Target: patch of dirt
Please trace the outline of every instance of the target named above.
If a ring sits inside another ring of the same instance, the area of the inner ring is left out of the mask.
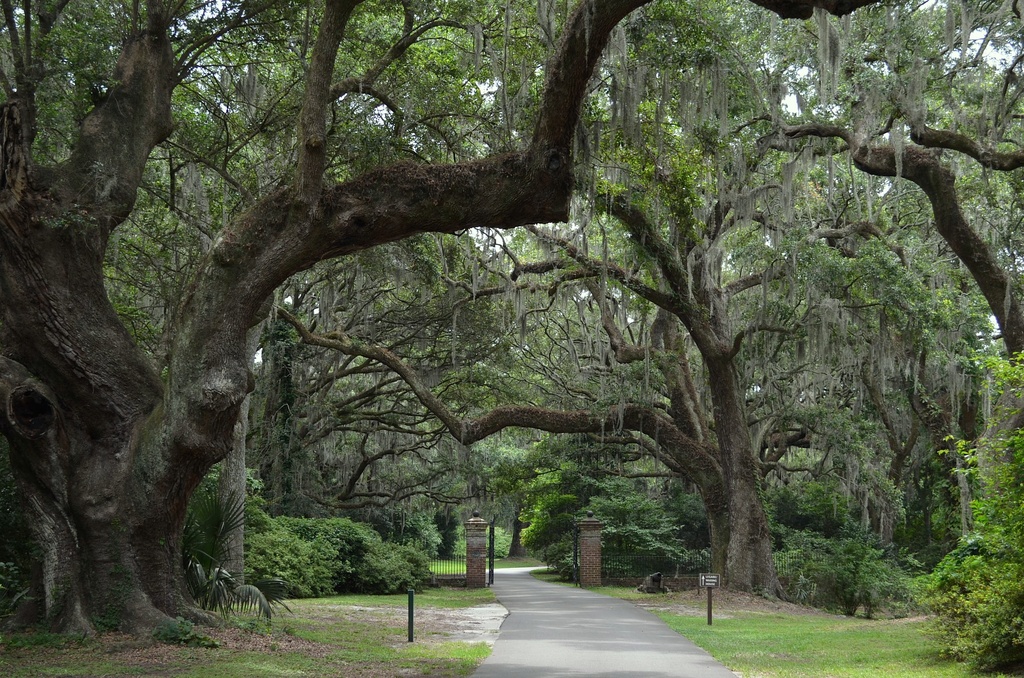
[[[417,642],[435,643],[455,641],[470,642],[485,642],[491,645],[496,640],[498,629],[508,613],[504,607],[496,603],[462,608],[436,608],[420,607],[415,610],[414,621],[414,634]],[[407,611],[401,608],[389,607],[339,606],[331,608],[331,617],[345,616],[355,621],[370,621],[396,626],[407,624]],[[304,611],[305,616],[315,619],[316,615],[309,611]]]
[[[715,617],[726,618],[737,612],[752,612],[768,614],[777,613],[800,615],[834,616],[815,608],[741,592],[724,589],[713,589],[712,600],[713,613]],[[645,609],[668,612],[684,616],[707,617],[707,597],[706,588],[677,591],[661,594],[649,594],[631,601]]]

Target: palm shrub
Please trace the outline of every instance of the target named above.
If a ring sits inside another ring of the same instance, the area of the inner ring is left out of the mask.
[[[227,536],[244,524],[245,517],[244,502],[238,497],[227,497],[223,501],[211,487],[205,487],[195,494],[187,513],[182,549],[186,585],[193,599],[201,608],[226,614],[237,612],[245,613],[254,612],[270,621],[275,605],[283,606],[288,590],[287,582],[278,577],[253,578],[249,583],[238,573],[233,573],[223,566],[226,554]]]

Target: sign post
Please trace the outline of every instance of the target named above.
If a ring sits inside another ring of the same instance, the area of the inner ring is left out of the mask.
[[[699,586],[707,589],[707,624],[711,627],[713,619],[713,589],[721,586],[721,578],[719,574],[705,573],[699,574]]]

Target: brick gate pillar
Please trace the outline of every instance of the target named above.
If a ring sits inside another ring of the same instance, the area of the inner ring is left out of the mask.
[[[596,587],[601,585],[601,533],[602,523],[593,516],[593,511],[587,511],[587,518],[580,521],[579,526],[580,581],[580,586],[584,588]]]
[[[465,523],[466,547],[466,588],[486,588],[487,560],[487,539],[488,523],[480,517],[478,511],[473,511],[473,517]]]

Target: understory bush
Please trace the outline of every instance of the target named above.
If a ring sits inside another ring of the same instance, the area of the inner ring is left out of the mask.
[[[298,518],[286,517],[270,518],[264,514],[252,523],[260,525],[260,530],[246,532],[246,566],[253,576],[260,577],[271,575],[283,578],[291,584],[290,595],[297,598],[315,597],[354,592],[378,594],[392,593],[416,586],[429,579],[428,559],[422,550],[410,544],[385,543],[371,527],[343,518]]]
[[[967,662],[978,670],[991,670],[1024,661],[1024,568],[1020,563],[992,553],[976,538],[950,553],[925,580],[925,601],[937,617],[932,630],[944,645],[944,655]]]
[[[1024,662],[1024,428],[1010,428],[987,440],[983,451],[961,450],[966,458],[983,457],[986,463],[978,465],[985,481],[983,494],[974,504],[977,533],[970,536],[944,558],[925,581],[925,601],[936,615],[935,631],[947,655],[966,662],[978,669],[988,670],[1018,666]],[[1018,355],[1014,362],[992,359],[987,364],[999,389],[990,395],[994,402],[1000,402],[1000,390],[1012,392],[1011,403],[1024,400],[1024,355]]]
[[[323,539],[305,540],[284,528],[280,528],[246,536],[246,566],[250,573],[257,578],[276,576],[289,582],[289,596],[295,598],[319,597],[333,594],[338,563],[331,545]]]
[[[358,592],[388,594],[403,592],[410,588],[415,588],[430,578],[429,559],[423,551],[410,544],[393,544],[378,542],[370,547],[359,571]]]
[[[193,647],[212,648],[219,648],[219,642],[195,630],[194,623],[179,617],[173,620],[165,620],[154,629],[153,635],[156,640],[164,643],[185,645]]]
[[[781,578],[791,597],[801,602],[838,611],[852,617],[861,609],[869,619],[883,605],[898,614],[912,607],[911,579],[898,562],[881,547],[876,536],[862,529],[848,526],[835,537],[826,538],[814,532],[788,531],[785,540],[786,548],[775,555]]]
[[[319,542],[328,548],[331,569],[330,590],[336,592],[345,592],[358,590],[360,585],[360,571],[364,562],[373,546],[381,541],[377,532],[369,525],[358,523],[346,518],[298,518],[282,516],[275,519],[276,525],[285,528],[288,532],[309,543]]]

